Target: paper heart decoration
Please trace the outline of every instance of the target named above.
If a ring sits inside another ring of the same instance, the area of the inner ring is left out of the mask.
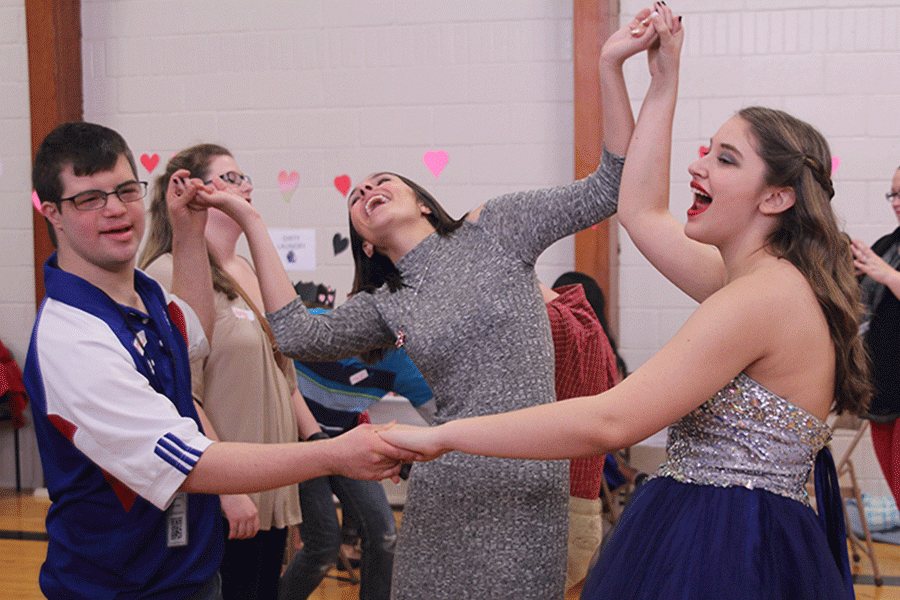
[[[299,181],[299,175],[295,170],[290,173],[285,171],[281,171],[278,176],[278,186],[282,194],[285,201],[288,202],[296,189]]]
[[[349,239],[343,236],[339,233],[335,233],[332,239],[333,248],[335,256],[347,249],[349,243]]]
[[[832,167],[831,171],[832,177],[834,174],[838,169],[840,165],[840,161],[839,157],[833,155],[832,160]]]
[[[434,175],[437,178],[448,163],[449,158],[447,152],[442,150],[440,151],[429,151],[425,153],[423,159],[426,166]]]
[[[334,178],[334,184],[337,190],[344,196],[346,196],[351,186],[351,178],[346,175],[342,175]]]
[[[154,154],[151,156],[144,153],[140,158],[141,163],[147,171],[148,173],[152,173],[158,164],[160,159],[158,154]]]
[[[41,206],[40,208],[41,203],[36,191],[32,191],[32,202],[34,206],[34,207],[39,213],[41,210]]]
[[[699,151],[699,157],[701,158],[705,156],[710,152],[710,148],[706,146],[700,146]]]

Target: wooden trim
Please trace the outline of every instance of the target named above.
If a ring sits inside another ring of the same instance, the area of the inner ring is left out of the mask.
[[[609,35],[618,19],[619,6],[618,0],[574,0],[574,120],[575,178],[580,179],[595,171],[602,154],[602,112],[598,63],[602,44]],[[604,221],[593,228],[575,234],[575,269],[591,276],[598,282],[606,297],[607,317],[613,335],[618,336],[618,241],[616,221],[612,218]]]
[[[83,120],[80,0],[25,0],[25,6],[29,77],[32,157],[48,133],[60,123]],[[42,265],[54,250],[49,238],[44,219],[38,212],[33,211],[33,222],[36,304],[40,304],[44,296]]]

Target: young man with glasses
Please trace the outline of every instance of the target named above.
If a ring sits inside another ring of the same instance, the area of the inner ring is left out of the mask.
[[[213,441],[206,437],[191,395],[189,359],[206,354],[213,324],[212,288],[205,241],[206,203],[216,192],[183,170],[173,174],[167,193],[174,234],[173,295],[167,294],[156,282],[135,269],[135,258],[144,230],[146,184],[138,181],[132,154],[121,135],[107,128],[85,122],[59,125],[43,142],[34,160],[33,184],[58,249],[44,265],[46,296],[36,319],[24,371],[47,486],[53,503],[47,516],[48,554],[40,575],[41,590],[48,598],[85,599],[102,597],[220,599],[218,569],[223,547],[218,493],[242,493],[289,485],[308,478],[337,473],[369,480],[398,474],[401,461],[416,457],[384,444],[370,427],[351,440],[327,440],[303,444],[242,444]]]

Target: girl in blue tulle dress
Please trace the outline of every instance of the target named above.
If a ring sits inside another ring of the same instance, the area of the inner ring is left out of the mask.
[[[452,450],[484,455],[524,458],[561,458],[594,454],[630,446],[670,425],[667,460],[649,481],[639,488],[584,584],[583,599],[790,599],[853,598],[839,492],[827,444],[832,433],[825,421],[830,412],[861,412],[870,395],[865,354],[857,332],[861,310],[849,244],[838,229],[831,205],[830,155],[826,141],[815,128],[780,111],[756,107],[743,109],[719,128],[700,158],[689,167],[693,200],[684,225],[668,211],[670,151],[683,27],[667,6],[658,2],[612,36],[622,59],[647,49],[651,80],[629,147],[620,187],[619,218],[640,250],[666,276],[701,305],[662,350],[619,384],[603,394],[498,415],[460,420],[429,429],[395,428],[381,433],[388,441],[433,457]],[[818,512],[812,508],[804,485],[814,469]]]

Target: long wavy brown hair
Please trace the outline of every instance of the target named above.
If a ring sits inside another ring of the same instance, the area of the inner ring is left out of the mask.
[[[809,282],[826,317],[836,355],[834,411],[839,414],[845,411],[855,414],[863,413],[868,406],[872,391],[868,356],[858,332],[859,320],[864,310],[857,280],[854,274],[853,261],[848,237],[841,232],[830,201],[834,194],[831,173],[832,158],[826,141],[820,132],[810,125],[782,111],[760,107],[748,107],[737,113],[750,125],[757,143],[757,151],[767,166],[767,185],[792,187],[796,199],[794,205],[782,214],[781,225],[769,236],[769,249],[774,255],[789,261],[799,269]]]

